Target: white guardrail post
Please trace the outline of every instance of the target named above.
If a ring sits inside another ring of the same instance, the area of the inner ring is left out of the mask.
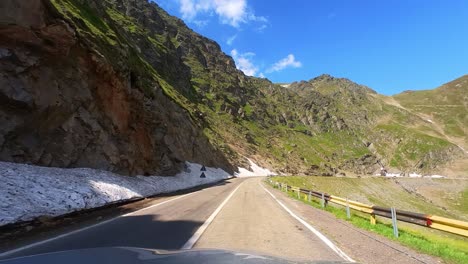
[[[321,207],[324,208],[325,206],[325,197],[323,191],[321,194]]]
[[[351,217],[350,212],[349,201],[347,197],[346,199],[346,214],[348,219],[352,218]]]
[[[398,238],[399,236],[398,228],[397,226],[397,222],[396,209],[393,207],[391,207],[392,224],[393,228],[393,232],[395,237]]]

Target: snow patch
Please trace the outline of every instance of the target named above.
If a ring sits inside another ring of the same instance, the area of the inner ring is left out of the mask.
[[[79,210],[93,208],[120,201],[136,198],[146,197],[157,194],[166,193],[210,183],[229,178],[229,174],[222,169],[206,167],[205,178],[200,178],[202,165],[186,162],[184,170],[173,177],[153,176],[139,176],[133,177],[123,176],[106,171],[84,168],[65,169],[44,167],[4,162],[0,162],[0,226],[12,223],[31,220],[40,216],[58,216]]]
[[[468,151],[467,151],[462,147],[459,145],[457,145],[462,151],[468,154]]]
[[[423,175],[415,173],[410,173],[408,176],[408,177],[413,178],[446,178],[446,176],[438,175]],[[403,173],[387,173],[385,177],[405,177]],[[375,176],[381,176],[381,174],[380,173],[376,173]]]
[[[240,167],[238,167],[238,173],[235,173],[235,176],[238,177],[242,177],[261,176],[272,176],[277,175],[276,173],[272,172],[269,170],[261,167],[254,163],[252,160],[248,159],[247,160],[249,161],[250,165],[250,170]]]
[[[384,176],[387,177],[404,177],[400,174],[402,173],[388,173]],[[381,175],[379,174],[378,174],[379,176]]]
[[[426,176],[422,176],[425,178],[446,178],[446,176],[438,175],[430,175]]]

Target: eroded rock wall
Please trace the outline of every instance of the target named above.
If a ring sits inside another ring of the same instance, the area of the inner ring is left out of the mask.
[[[157,83],[153,83],[154,91],[153,96],[148,96],[134,86],[129,68],[121,67],[117,71],[106,59],[82,40],[80,34],[51,8],[48,1],[32,0],[28,1],[9,0],[0,2],[0,160],[59,167],[89,167],[109,170],[123,174],[172,175],[181,169],[185,160],[213,166],[217,166],[232,172],[232,168],[221,152],[213,148],[203,134],[200,127],[192,121],[188,112],[164,94]]]

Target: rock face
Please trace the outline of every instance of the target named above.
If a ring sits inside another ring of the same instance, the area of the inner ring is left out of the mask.
[[[99,47],[93,47],[87,34],[60,14],[57,7],[47,1],[8,1],[1,2],[0,49],[0,160],[28,163],[58,167],[88,167],[104,169],[130,175],[136,174],[171,175],[178,171],[183,161],[188,160],[212,166],[217,166],[232,172],[232,167],[219,150],[214,149],[203,134],[198,124],[193,121],[187,111],[163,93],[157,82],[150,83],[154,88],[150,96],[143,94],[132,74],[132,69],[126,66],[124,61],[112,62],[100,53]],[[113,56],[125,56],[126,49],[120,50],[116,45]]]
[[[246,76],[237,69],[232,58],[222,52],[218,44],[190,30],[181,20],[169,15],[152,1],[140,0],[1,0],[0,6],[0,160],[59,167],[90,167],[131,175],[139,174],[174,175],[187,160],[232,172],[237,165],[249,166],[243,156],[254,157],[259,165],[285,174],[342,175],[349,173],[372,173],[383,165],[403,171],[419,171],[432,170],[447,166],[463,152],[445,138],[417,114],[387,102],[389,98],[379,95],[375,91],[346,79],[323,75],[310,80],[293,83],[286,88],[264,79]]]

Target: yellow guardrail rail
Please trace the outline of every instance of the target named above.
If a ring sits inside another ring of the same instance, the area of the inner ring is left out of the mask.
[[[297,198],[301,200],[301,194],[303,194],[305,200],[310,199],[314,197],[322,200],[322,206],[325,206],[329,202],[331,202],[346,207],[349,215],[349,208],[370,215],[370,220],[371,224],[376,224],[376,216],[379,216],[392,219],[395,236],[398,236],[398,231],[396,227],[396,220],[428,227],[429,228],[435,229],[456,234],[461,236],[468,237],[468,222],[438,216],[412,212],[391,208],[387,208],[374,205],[370,205],[317,191],[302,189],[300,187],[290,186],[284,183],[274,183],[269,180],[271,184],[284,190],[290,190],[297,194]]]
[[[456,234],[463,236],[468,237],[468,222],[461,221],[438,216],[428,216],[428,219],[433,223],[430,223],[429,227],[440,230]]]

